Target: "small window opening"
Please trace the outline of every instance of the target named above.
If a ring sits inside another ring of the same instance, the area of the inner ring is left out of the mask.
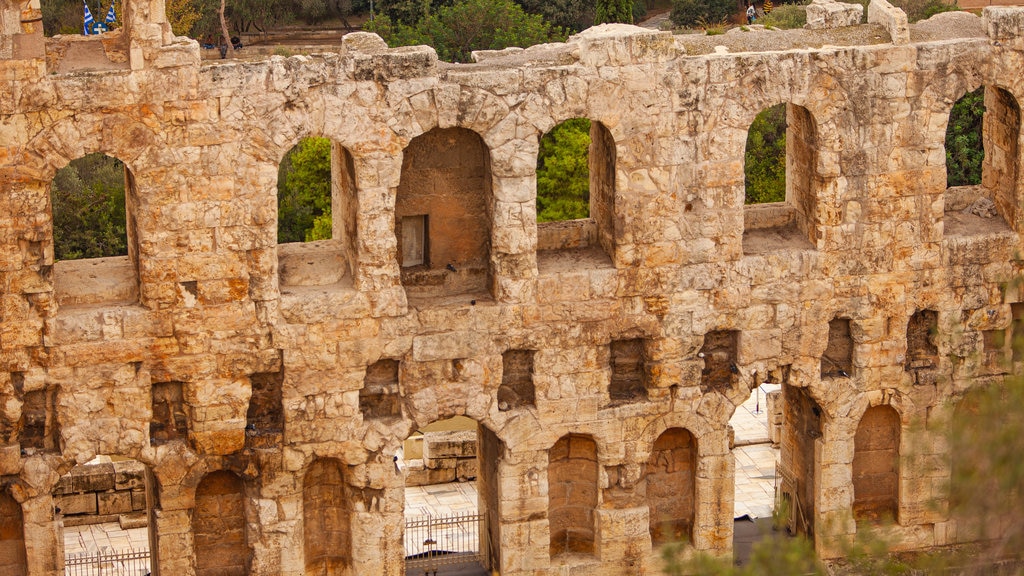
[[[701,374],[701,389],[705,392],[713,390],[727,390],[733,387],[737,379],[739,372],[736,362],[738,346],[738,331],[711,331],[704,336],[704,343],[698,355],[704,362],[704,367]]]
[[[609,396],[612,404],[642,401],[647,399],[645,353],[642,339],[632,339],[628,340],[613,341],[610,346],[610,363],[611,373],[609,387]]]
[[[246,441],[250,447],[271,447],[279,445],[284,426],[282,391],[284,375],[283,371],[264,373],[257,373],[250,376],[252,391],[247,412]]]
[[[368,367],[365,376],[364,385],[359,394],[360,409],[365,419],[401,418],[402,414],[402,402],[399,387],[399,361],[392,359],[383,359]]]
[[[20,446],[29,453],[40,451],[46,451],[50,452],[59,450],[59,426],[56,413],[56,389],[52,388],[43,389],[24,393],[21,418],[18,426]]]
[[[522,407],[530,407],[535,406],[535,387],[533,377],[535,352],[531,350],[509,350],[502,354],[502,381],[497,394],[499,411],[507,411]]]
[[[150,424],[150,441],[153,446],[162,445],[175,440],[186,440],[188,431],[188,419],[184,410],[183,391],[183,383],[178,381],[156,383],[152,384],[152,418]]]
[[[822,377],[830,376],[849,377],[852,372],[853,366],[852,362],[854,345],[851,334],[851,327],[849,319],[836,318],[829,322],[829,333],[827,345],[821,360],[820,372]]]
[[[938,350],[932,337],[937,334],[938,318],[938,312],[931,310],[921,310],[912,315],[907,326],[907,352],[905,369],[910,370],[935,368],[938,361]]]

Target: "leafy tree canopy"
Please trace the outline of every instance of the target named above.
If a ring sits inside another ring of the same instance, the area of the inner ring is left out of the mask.
[[[694,27],[702,23],[715,23],[728,20],[731,15],[737,11],[737,6],[735,0],[674,0],[670,18],[677,26],[686,27]]]
[[[577,118],[566,121],[556,126],[541,138],[537,170],[537,222],[571,220],[589,217],[589,177],[588,154],[590,143],[590,119]]]
[[[633,23],[633,0],[597,0],[595,19],[595,25],[606,23]]]
[[[549,24],[541,16],[527,13],[518,5],[510,0],[460,0],[450,6],[444,6],[422,18],[413,25],[407,25],[382,16],[364,28],[380,35],[392,46],[400,46],[426,44],[434,47],[440,59],[455,62],[468,62],[472,50],[497,50],[514,46],[525,47],[540,43],[564,40],[565,34],[561,28]]]
[[[56,260],[67,260],[128,255],[125,196],[125,168],[121,161],[99,153],[94,153],[73,161],[56,173],[51,188],[53,222],[54,250]]]
[[[328,138],[304,138],[287,154],[279,169],[278,184],[278,242],[282,243],[318,240],[331,238],[331,202],[332,198],[331,161],[331,143]]]
[[[745,202],[749,204],[785,201],[786,190],[786,104],[780,104],[764,110],[756,116],[749,129],[745,155]]]
[[[950,114],[945,141],[946,154],[947,186],[977,185],[981,183],[982,167],[984,156],[982,133],[984,110],[984,86],[966,95],[955,103]]]
[[[517,0],[523,9],[529,13],[541,15],[547,21],[558,27],[577,32],[589,26],[594,20],[594,7],[593,2],[586,0]]]

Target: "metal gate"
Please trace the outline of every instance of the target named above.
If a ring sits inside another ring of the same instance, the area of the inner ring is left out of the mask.
[[[136,552],[105,552],[72,554],[65,557],[65,576],[147,576],[150,572],[150,554],[148,550]]]
[[[425,516],[406,518],[404,542],[407,569],[422,569],[426,571],[436,571],[438,567],[471,564],[486,565],[487,550],[486,525],[485,514],[471,513],[437,516]]]

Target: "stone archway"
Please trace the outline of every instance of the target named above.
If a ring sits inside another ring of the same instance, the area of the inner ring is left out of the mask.
[[[247,542],[244,506],[244,486],[242,480],[235,474],[229,471],[215,471],[204,477],[197,487],[192,522],[196,567],[196,576],[246,576],[249,572],[249,551]]]
[[[8,488],[0,491],[0,573],[9,576],[27,576],[28,572],[22,509],[20,504],[10,494]]]
[[[696,479],[697,441],[687,429],[671,428],[660,435],[655,441],[645,469],[646,497],[649,509],[649,526],[652,542],[656,545],[669,542],[681,541],[692,542],[696,505]]]
[[[900,415],[890,406],[881,405],[868,408],[857,427],[854,440],[853,479],[854,498],[853,503],[854,517],[859,520],[898,519],[899,456],[901,431]]]

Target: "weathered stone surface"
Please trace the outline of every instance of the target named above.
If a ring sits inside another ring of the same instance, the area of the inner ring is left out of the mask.
[[[843,2],[835,0],[813,0],[806,7],[806,27],[810,29],[836,28],[860,24],[863,16],[863,5]]]
[[[190,574],[205,569],[296,576],[320,569],[346,574],[403,574],[403,484],[476,477],[493,545],[492,567],[505,575],[652,572],[652,542],[690,531],[694,547],[723,555],[732,548],[733,475],[728,418],[765,374],[784,387],[774,403],[784,492],[808,505],[795,530],[812,530],[824,556],[857,530],[852,512],[895,507],[900,524],[886,538],[905,549],[969,542],[971,533],[926,504],[941,499],[950,454],[937,435],[921,440],[928,466],[888,468],[900,443],[876,446],[858,430],[865,414],[890,413],[881,425],[909,434],[915,420],[1023,365],[1005,345],[1022,330],[1020,232],[1023,228],[1019,103],[1024,99],[1024,9],[988,7],[981,32],[912,43],[903,13],[876,0],[868,18],[887,27],[895,43],[688,55],[673,35],[622,25],[594,27],[561,44],[477,54],[476,65],[440,64],[430,47],[390,49],[374,34],[349,34],[331,54],[201,64],[195,43],[172,37],[160,0],[128,1],[125,29],[107,38],[42,39],[37,1],[0,1],[0,468],[7,507],[20,506],[30,573],[61,574],[57,500],[91,495],[67,490],[61,477],[99,454],[134,459],[145,468],[115,474],[108,489],[123,489],[134,512],[152,503],[161,574]],[[129,176],[129,256],[111,261],[54,262],[49,187],[58,168],[93,151],[120,158]],[[322,135],[334,142],[334,240],[277,246],[275,184],[280,161],[299,138]],[[538,139],[561,121],[591,118],[591,218],[538,226],[535,192]],[[744,207],[744,147],[755,113],[787,102],[790,195],[779,205]],[[985,165],[980,186],[946,191],[943,143],[951,105],[978,86],[986,86]],[[482,428],[425,454],[427,462],[403,475],[393,457],[411,432],[458,414],[474,419]],[[404,266],[403,217],[425,217],[442,260]],[[854,9],[819,4],[825,24],[852,21]],[[105,71],[74,68],[76,50],[96,54]],[[123,508],[125,496],[104,496],[104,511]]]

